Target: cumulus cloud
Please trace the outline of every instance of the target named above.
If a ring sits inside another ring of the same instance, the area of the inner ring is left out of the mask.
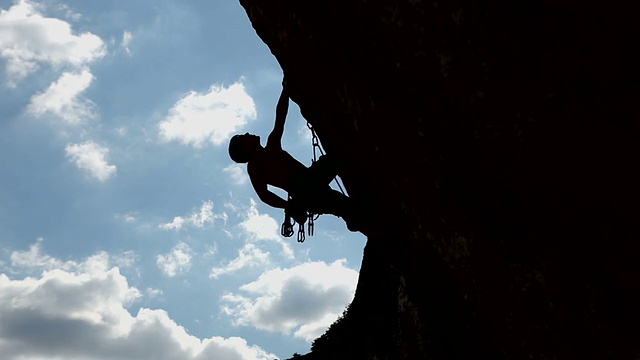
[[[106,159],[109,149],[99,145],[91,141],[87,141],[87,142],[75,144],[70,144],[65,147],[65,151],[69,161],[76,165],[79,169],[83,170],[91,176],[99,181],[103,182],[109,179],[115,175],[117,170],[116,166],[108,163]]]
[[[204,202],[198,211],[193,211],[190,215],[184,216],[176,216],[171,222],[160,224],[159,227],[165,229],[172,229],[179,230],[186,226],[201,228],[208,224],[212,224],[215,219],[221,219],[226,222],[227,218],[227,214],[223,212],[222,214],[217,214],[213,212],[213,202],[210,200]]]
[[[213,85],[207,93],[191,92],[174,104],[163,121],[159,125],[160,138],[166,141],[179,141],[186,145],[190,145],[199,148],[209,142],[215,145],[220,145],[242,126],[256,117],[256,111],[253,99],[246,93],[243,83],[239,81],[226,88],[219,85]]]
[[[67,67],[78,69],[106,55],[106,47],[103,41],[97,36],[88,32],[77,34],[73,32],[70,24],[62,20],[43,16],[39,11],[36,3],[28,0],[19,0],[7,10],[0,10],[0,58],[6,59],[6,72],[9,80],[7,85],[14,86],[23,78],[38,69],[41,64],[46,64],[56,69]]]
[[[226,293],[223,297],[223,312],[232,317],[237,325],[249,325],[265,330],[286,333],[293,332],[294,336],[310,341],[321,335],[342,313],[354,296],[358,275],[356,271],[345,266],[345,260],[341,259],[329,264],[319,261],[305,263],[289,269],[276,269],[267,271],[256,280],[241,287],[242,293]]]
[[[33,95],[27,108],[27,112],[37,117],[41,117],[47,115],[52,115],[62,120],[71,125],[77,125],[89,119],[95,118],[94,104],[90,100],[82,98],[81,95],[90,85],[93,80],[93,75],[86,69],[77,73],[65,72],[43,92]]]
[[[252,199],[244,221],[240,223],[240,227],[249,235],[252,240],[262,240],[273,241],[281,245],[283,255],[289,258],[293,258],[293,251],[289,243],[283,240],[279,232],[280,230],[280,226],[276,220],[267,214],[262,214],[258,211],[256,201]]]
[[[142,296],[139,290],[129,285],[127,280],[116,267],[111,267],[102,256],[93,256],[76,264],[75,269],[45,269],[40,276],[14,280],[4,273],[0,275],[0,352],[5,360],[46,359],[90,359],[95,360],[120,359],[199,360],[210,359],[235,360],[272,359],[276,356],[254,345],[249,345],[244,339],[236,337],[225,338],[217,337],[202,339],[193,336],[169,317],[165,310],[141,308],[134,316],[127,310],[128,306]],[[47,267],[54,263],[65,264],[47,255],[40,254],[46,259],[40,262]],[[158,295],[153,289],[147,293]]]
[[[227,174],[234,183],[240,185],[247,183],[248,177],[246,171],[245,166],[235,163],[223,168],[223,172]]]
[[[157,265],[167,276],[172,277],[176,276],[178,274],[184,273],[189,271],[191,265],[192,251],[188,244],[181,242],[172,248],[170,252],[166,254],[157,255]]]
[[[253,244],[245,244],[242,248],[238,250],[238,257],[230,261],[226,264],[222,266],[212,268],[210,275],[211,278],[218,278],[220,275],[232,273],[247,267],[256,266],[262,264],[267,263],[269,259],[269,253],[261,250]]]

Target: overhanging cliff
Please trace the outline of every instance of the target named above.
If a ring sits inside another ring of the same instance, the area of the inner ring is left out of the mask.
[[[640,29],[632,6],[590,1],[550,2],[476,1],[240,0],[259,37],[267,44],[283,68],[291,97],[317,132],[326,151],[341,156],[350,166],[341,176],[350,196],[370,210],[368,236],[356,296],[345,317],[316,342],[307,358],[365,359],[463,359],[494,358],[569,359],[588,358],[635,359],[640,357],[640,219],[640,172],[637,168],[640,151]]]

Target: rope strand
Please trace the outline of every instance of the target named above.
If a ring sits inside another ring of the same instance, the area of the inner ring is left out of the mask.
[[[317,160],[317,155],[316,148],[320,153],[321,155],[325,155],[325,154],[320,144],[319,138],[316,133],[315,130],[312,125],[308,122],[307,121],[307,126],[310,130],[312,134],[313,157],[312,161],[314,164]],[[344,190],[338,179],[337,175],[334,179],[334,180],[342,194],[346,195]]]

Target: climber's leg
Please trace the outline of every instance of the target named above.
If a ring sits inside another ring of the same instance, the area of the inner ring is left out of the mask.
[[[288,202],[288,206],[285,212],[287,214],[298,224],[304,224],[307,219],[307,210],[304,203],[299,196],[291,195],[290,194]]]
[[[326,186],[316,192],[309,202],[309,211],[315,214],[331,214],[342,218],[346,223],[350,231],[358,231],[361,226],[362,215],[353,201],[353,200],[341,193],[327,186]]]
[[[341,161],[337,157],[327,154],[323,155],[310,166],[309,171],[309,178],[314,184],[318,185],[325,185],[330,183],[341,171]]]

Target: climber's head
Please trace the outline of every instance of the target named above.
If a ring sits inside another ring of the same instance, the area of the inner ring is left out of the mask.
[[[239,134],[235,135],[230,139],[229,144],[229,155],[232,160],[238,163],[247,163],[252,158],[255,153],[257,149],[261,148],[260,141],[260,137],[249,133]]]

